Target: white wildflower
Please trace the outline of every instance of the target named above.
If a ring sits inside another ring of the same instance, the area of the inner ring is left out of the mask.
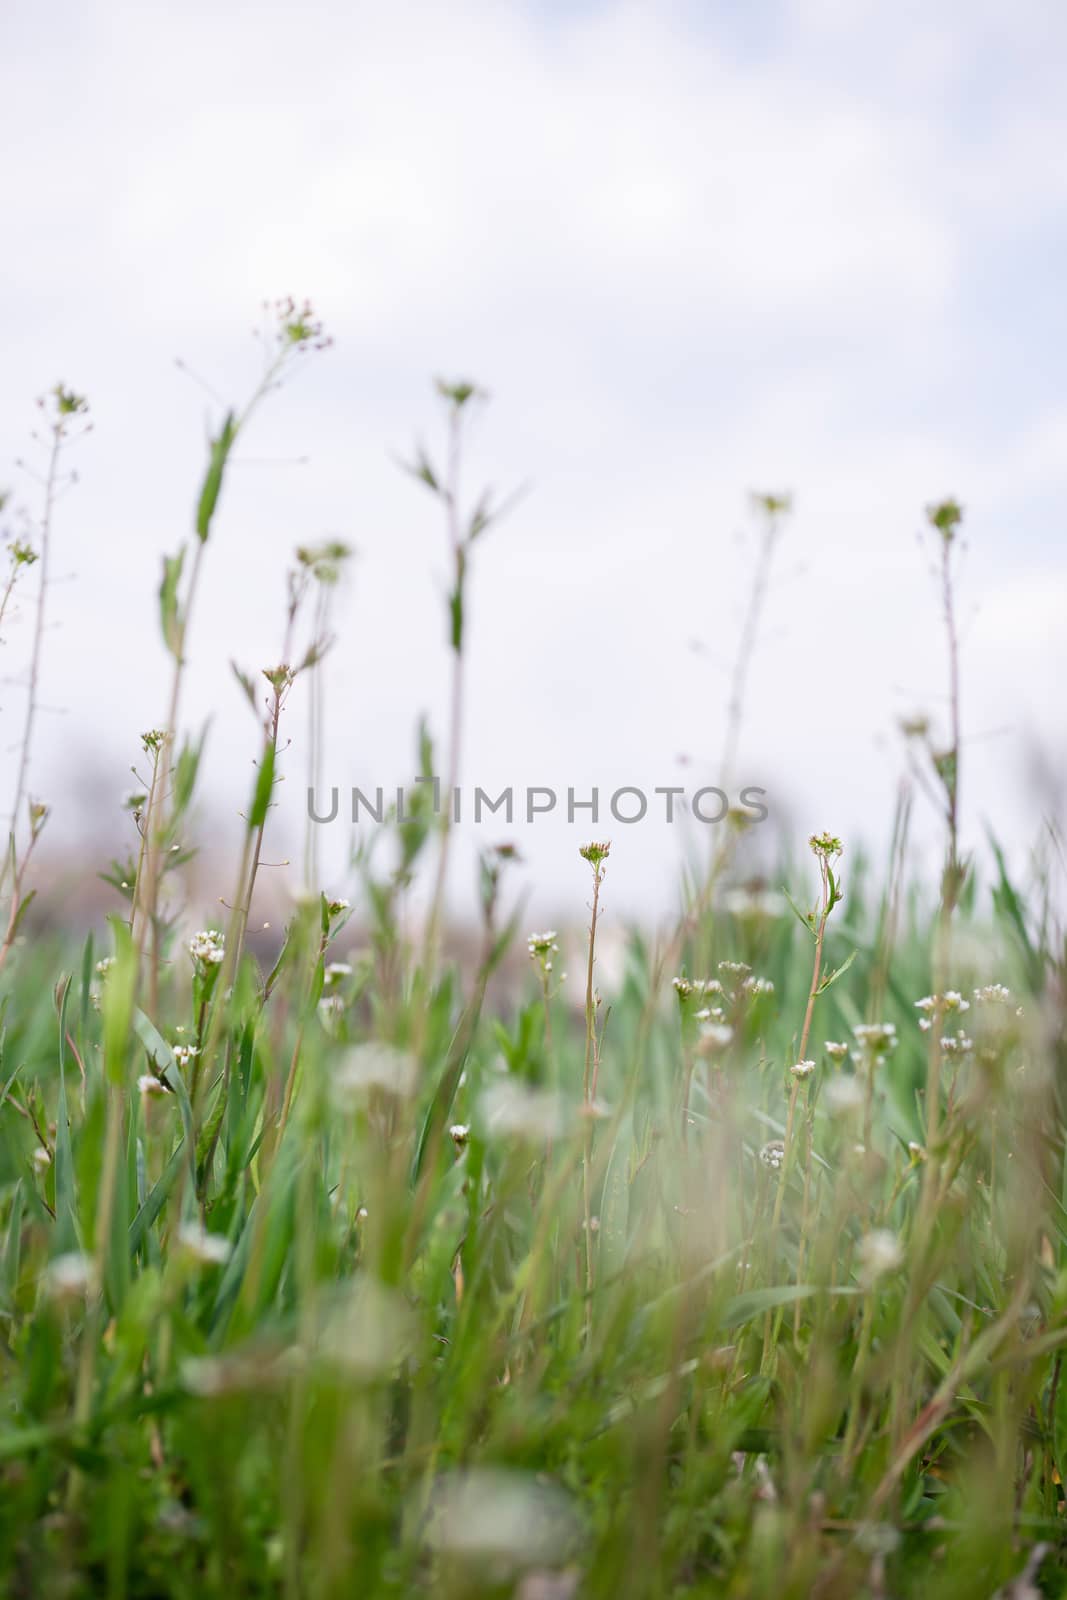
[[[881,1278],[895,1271],[904,1261],[904,1253],[898,1237],[889,1230],[878,1228],[865,1235],[859,1246],[860,1269],[859,1278],[866,1287],[870,1287]]]
[[[328,1034],[335,1037],[339,1034],[340,1026],[345,1014],[345,1003],[343,997],[339,994],[322,995],[318,1003],[317,1010],[321,1025]]]
[[[803,1081],[811,1077],[815,1071],[816,1063],[812,1060],[806,1059],[797,1062],[790,1067],[790,1074],[796,1081]]]
[[[848,1043],[842,1042],[827,1041],[824,1046],[825,1051],[831,1060],[839,1063],[843,1061],[847,1058],[849,1051]]]
[[[558,1562],[560,1553],[573,1543],[578,1527],[568,1495],[544,1477],[508,1469],[477,1468],[452,1471],[437,1481],[431,1493],[427,1538],[431,1547],[467,1564],[484,1565],[496,1579],[543,1564]]]
[[[335,1097],[347,1108],[373,1092],[383,1093],[404,1099],[414,1093],[418,1079],[418,1065],[413,1054],[381,1041],[372,1041],[356,1045],[348,1053],[332,1080]]]
[[[823,1096],[831,1115],[846,1116],[862,1108],[865,1099],[862,1084],[852,1075],[841,1075],[831,1078],[825,1085]]]
[[[96,1265],[91,1255],[76,1251],[59,1255],[48,1263],[43,1276],[43,1287],[48,1296],[58,1302],[63,1303],[84,1299],[95,1287],[97,1279]]]
[[[701,1028],[697,1048],[701,1054],[707,1055],[720,1053],[728,1047],[734,1038],[734,1029],[728,1025],[718,1022],[706,1022]]]
[[[181,1251],[200,1265],[221,1265],[228,1261],[232,1252],[232,1247],[226,1238],[219,1234],[211,1233],[198,1223],[190,1222],[184,1224],[179,1228],[177,1238]]]
[[[895,1024],[888,1022],[883,1023],[859,1024],[853,1028],[853,1033],[864,1052],[873,1057],[885,1056],[895,1048],[897,1041]]]
[[[196,931],[189,942],[189,951],[198,972],[202,974],[221,964],[224,958],[225,937],[220,931],[210,929]]]
[[[539,1142],[557,1137],[563,1128],[562,1108],[558,1096],[548,1090],[532,1087],[516,1079],[503,1077],[485,1087],[478,1101],[478,1118],[489,1138],[511,1138],[533,1142]]]
[[[769,1142],[763,1146],[759,1152],[759,1160],[765,1166],[774,1171],[780,1171],[784,1164],[785,1154],[784,1140],[776,1139]]]

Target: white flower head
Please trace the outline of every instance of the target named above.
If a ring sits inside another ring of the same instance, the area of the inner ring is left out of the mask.
[[[749,976],[743,980],[740,991],[754,998],[773,995],[775,987],[773,981],[763,977]]]
[[[43,1276],[43,1287],[48,1297],[59,1303],[70,1303],[83,1299],[95,1288],[97,1281],[96,1264],[91,1256],[83,1252],[76,1251],[59,1255],[48,1263]]]
[[[557,1137],[563,1129],[562,1109],[558,1096],[550,1090],[533,1087],[511,1077],[500,1077],[485,1088],[477,1101],[478,1118],[489,1139],[511,1139],[536,1143]]]
[[[345,1002],[342,994],[323,994],[318,1003],[317,1011],[321,1025],[326,1032],[335,1037],[340,1033],[340,1026],[345,1016]]]
[[[160,1097],[166,1094],[165,1086],[156,1075],[148,1073],[140,1076],[137,1081],[137,1087],[140,1094],[147,1098]]]
[[[578,1524],[568,1494],[543,1476],[523,1473],[514,1469],[474,1468],[455,1469],[438,1479],[432,1491],[426,1537],[431,1547],[468,1566],[483,1567],[495,1577],[513,1577],[547,1563],[555,1566],[578,1532]]]
[[[895,1271],[904,1261],[904,1252],[898,1237],[888,1229],[878,1228],[866,1234],[860,1242],[859,1251],[860,1268],[859,1279],[866,1287],[870,1287],[880,1279]]]
[[[743,978],[750,974],[751,970],[747,963],[725,960],[718,963],[718,970],[729,976]]]
[[[853,1029],[853,1034],[864,1053],[871,1058],[885,1057],[895,1048],[897,1041],[895,1024],[889,1022],[868,1024],[858,1024]]]
[[[823,1094],[829,1113],[834,1116],[845,1117],[861,1109],[864,1103],[864,1093],[861,1083],[853,1076],[844,1074],[831,1078],[825,1085]]]
[[[733,1028],[720,1022],[710,1021],[702,1024],[697,1048],[702,1055],[716,1055],[727,1049],[733,1040],[734,1032]]]
[[[181,1225],[178,1231],[177,1240],[181,1252],[200,1265],[213,1266],[225,1264],[232,1253],[232,1248],[228,1240],[220,1234],[211,1233],[198,1223],[189,1222]]]
[[[765,1144],[759,1151],[759,1161],[769,1169],[776,1172],[781,1170],[784,1165],[785,1155],[785,1148],[784,1141],[776,1139]]]
[[[349,1051],[334,1077],[333,1086],[335,1097],[343,1106],[350,1107],[375,1092],[403,1099],[414,1093],[418,1080],[418,1063],[413,1055],[383,1041],[372,1041],[356,1045]]]
[[[212,929],[198,930],[189,941],[189,949],[196,971],[202,975],[221,965],[224,958],[225,935],[221,932]]]
[[[843,1042],[827,1041],[824,1046],[827,1056],[833,1061],[838,1063],[842,1062],[848,1057],[849,1047],[847,1043]]]
[[[994,983],[974,989],[973,994],[975,1001],[981,1004],[1010,1004],[1012,1000],[1011,990],[1001,983]]]
[[[807,1059],[796,1062],[790,1068],[790,1074],[796,1081],[803,1081],[809,1079],[815,1072],[816,1064],[813,1060]]]

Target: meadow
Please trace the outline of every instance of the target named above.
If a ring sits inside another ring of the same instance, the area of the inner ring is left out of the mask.
[[[30,787],[55,505],[92,414],[83,396],[59,386],[41,402],[44,465],[25,532],[5,547],[0,636],[25,657],[25,723],[13,728],[12,821],[0,887],[0,1577],[11,1597],[512,1597],[517,1600],[635,1597],[1055,1596],[1067,1592],[1062,1475],[1067,1446],[1067,1175],[1064,1163],[1063,941],[1051,889],[1054,847],[1023,882],[996,840],[965,849],[955,575],[964,512],[950,499],[925,509],[944,618],[948,732],[908,727],[916,800],[941,816],[944,864],[933,882],[916,878],[906,796],[882,866],[820,818],[758,882],[746,868],[751,813],[731,812],[704,860],[681,875],[672,927],[628,930],[623,976],[602,993],[598,962],[606,882],[626,872],[632,836],[575,845],[571,928],[529,930],[515,913],[524,866],[508,843],[482,854],[475,957],[458,962],[446,908],[455,830],[423,784],[367,834],[345,885],[321,885],[313,824],[277,959],[264,963],[248,947],[276,783],[285,763],[321,772],[321,699],[343,543],[301,546],[287,575],[279,658],[234,683],[263,732],[240,854],[213,901],[226,915],[190,924],[179,888],[195,847],[195,798],[212,784],[212,751],[181,709],[189,627],[225,526],[225,475],[259,408],[328,342],[311,308],[287,300],[269,310],[261,374],[244,404],[217,418],[186,544],[163,564],[157,608],[172,687],[156,728],[133,730],[141,785],[128,795],[129,857],[102,863],[115,911],[82,943],[38,921],[33,884],[49,810]],[[438,500],[450,576],[446,623],[452,700],[447,728],[418,730],[420,770],[450,794],[460,782],[471,574],[507,503],[457,493],[467,419],[482,397],[471,383],[439,384],[444,444],[408,463],[418,489]],[[734,762],[762,599],[789,501],[758,496],[759,557],[726,714],[723,785]],[[286,706],[304,701],[309,748],[289,751],[278,734]],[[584,1004],[568,1000],[563,965],[581,973]]]

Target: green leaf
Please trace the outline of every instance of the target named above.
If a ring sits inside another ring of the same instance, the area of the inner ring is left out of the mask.
[[[265,745],[260,763],[248,820],[249,831],[254,832],[263,826],[271,804],[274,780],[275,756],[275,747],[271,741]]]
[[[54,1160],[55,1207],[57,1224],[54,1245],[56,1253],[75,1247],[77,1238],[75,1172],[71,1141],[66,1085],[66,1034],[65,1017],[70,984],[69,979],[57,995],[59,1018],[58,1087]],[[113,968],[108,980],[115,974]]]
[[[113,915],[110,920],[114,941],[114,962],[108,971],[101,995],[101,1009],[103,1022],[104,1068],[108,1082],[120,1088],[125,1081],[130,1029],[138,974],[138,956],[127,921]]]
[[[16,1182],[12,1195],[2,1259],[0,1263],[0,1302],[9,1309],[13,1307],[17,1288],[21,1255],[21,1241],[23,1210],[23,1185],[21,1179]]]
[[[183,624],[178,597],[178,590],[184,563],[185,552],[184,548],[174,557],[164,557],[163,576],[159,591],[161,630],[166,648],[175,659],[180,658]]]
[[[13,920],[6,936],[9,941],[13,941],[24,917],[31,904],[35,898],[37,893],[36,889],[32,889],[20,900]]]
[[[186,1086],[171,1050],[145,1014],[140,1009],[135,1009],[132,1023],[133,1029],[145,1049],[152,1064],[165,1083],[172,1089],[177,1098],[184,1130],[187,1150],[192,1153],[194,1146],[192,1108]]]
[[[450,593],[448,602],[450,622],[450,643],[452,650],[458,654],[462,649],[464,622],[464,604],[462,582]]]
[[[206,740],[209,724],[205,723],[198,739],[187,739],[181,749],[174,770],[173,793],[173,816],[176,820],[187,810],[193,794]]]
[[[821,995],[849,969],[855,960],[858,952],[854,949],[839,967],[835,969],[822,979],[816,991],[816,995]]]
[[[767,1311],[811,1297],[821,1292],[837,1295],[856,1295],[861,1291],[851,1287],[824,1289],[814,1284],[802,1284],[762,1288],[746,1292],[729,1300],[720,1321],[721,1327],[731,1329],[737,1327]]]
[[[201,543],[205,543],[209,536],[212,522],[218,503],[228,459],[237,436],[238,425],[235,413],[231,410],[227,414],[220,432],[211,443],[209,461],[197,507],[195,529]]]
[[[254,711],[258,712],[255,687],[251,678],[239,668],[236,662],[231,660],[231,668],[247,699],[249,704]]]
[[[814,921],[814,913],[805,913],[801,911],[787,889],[783,888],[783,893],[785,897],[798,919],[808,932],[814,936],[815,932]]]

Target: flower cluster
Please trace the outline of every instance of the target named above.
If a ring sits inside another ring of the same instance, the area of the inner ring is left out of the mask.
[[[732,977],[746,977],[752,972],[747,963],[725,960],[718,962],[718,971]]]
[[[322,996],[318,1003],[317,1012],[324,1031],[334,1037],[339,1036],[340,1027],[345,1015],[345,1004],[343,996],[339,993],[329,993]]]
[[[697,1048],[703,1056],[717,1054],[729,1047],[734,1037],[734,1029],[728,1025],[714,1019],[705,1021],[702,1024]],[[703,1017],[705,1013],[698,1013],[698,1017]],[[712,1018],[712,1013],[708,1012],[708,1017]],[[721,1011],[717,1015],[721,1017]]]
[[[692,997],[706,997],[716,995],[720,996],[724,994],[722,983],[718,979],[697,980],[678,976],[672,979],[672,984],[681,1003]]]
[[[815,1073],[816,1065],[814,1060],[806,1059],[797,1062],[790,1067],[790,1076],[798,1082],[802,1082],[810,1078]]]
[[[948,990],[942,995],[928,995],[915,1002],[915,1007],[923,1013],[918,1026],[924,1031],[930,1031],[933,1014],[963,1013],[970,1009],[970,1003],[958,991]]]
[[[223,964],[225,936],[217,930],[207,929],[196,932],[189,942],[189,951],[198,975],[204,975]]]
[[[759,1159],[762,1164],[769,1169],[776,1172],[781,1170],[784,1165],[785,1155],[785,1146],[783,1140],[777,1139],[769,1142],[763,1146],[759,1152]]]
[[[1012,1003],[1012,995],[1011,990],[999,982],[973,989],[974,1000],[979,1003],[1008,1004]]]
[[[853,1029],[853,1033],[863,1053],[872,1058],[880,1058],[886,1056],[895,1048],[897,1041],[896,1028],[893,1023],[857,1024]]]
[[[542,932],[531,932],[527,941],[528,952],[531,959],[539,963],[543,973],[551,973],[553,965],[551,958],[554,954],[559,954],[556,930],[546,930]]]
[[[825,1102],[831,1115],[845,1117],[860,1110],[863,1106],[865,1097],[862,1085],[855,1076],[848,1074],[840,1074],[830,1078],[825,1087]]]
[[[579,855],[593,866],[594,871],[598,871],[610,853],[611,841],[594,841],[579,847]]]
[[[819,834],[813,834],[809,839],[809,845],[813,853],[826,859],[834,858],[841,855],[843,851],[843,843],[839,837],[824,832]]]
[[[824,1049],[828,1057],[835,1063],[841,1063],[848,1057],[849,1049],[847,1042],[825,1041]]]
[[[861,1240],[859,1248],[860,1266],[859,1277],[864,1286],[871,1287],[881,1278],[897,1270],[904,1261],[904,1252],[898,1237],[887,1229],[874,1229]]]
[[[942,501],[926,506],[926,515],[928,523],[941,537],[946,545],[952,543],[964,514],[962,506],[953,498],[948,498]]]
[[[316,317],[312,303],[306,300],[298,304],[290,295],[276,301],[273,306],[268,308],[275,320],[275,337],[281,352],[327,349],[333,341],[325,334],[322,321]]]

